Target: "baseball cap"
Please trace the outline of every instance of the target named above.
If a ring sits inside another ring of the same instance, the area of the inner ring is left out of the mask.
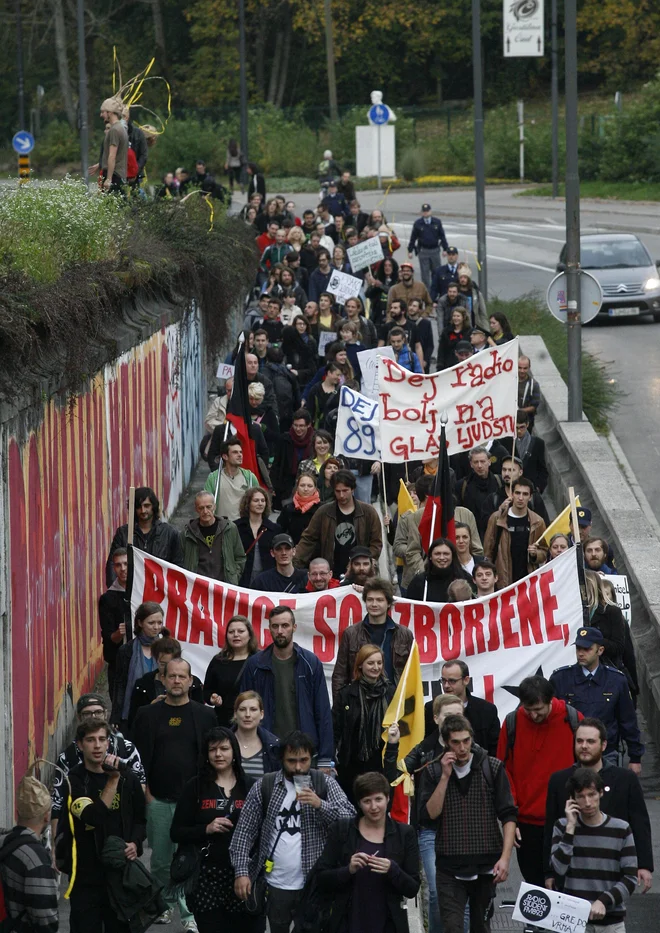
[[[371,552],[369,548],[365,546],[355,546],[349,553],[349,560],[351,561],[356,558],[365,557],[371,558]]]
[[[287,534],[283,533],[281,534],[275,535],[272,541],[271,548],[276,550],[277,546],[286,545],[292,548],[295,546],[293,538]]]
[[[454,246],[449,246],[447,250],[447,254],[458,254],[458,248]]]
[[[574,645],[582,647],[590,647],[594,644],[603,645],[604,643],[603,633],[597,627],[586,627],[578,630]]]
[[[76,705],[76,711],[79,716],[86,707],[96,705],[101,705],[106,711],[108,705],[104,697],[97,693],[88,693],[81,695]]]
[[[592,515],[591,511],[587,508],[580,507],[577,510],[578,525],[582,527],[586,527],[592,524]]]
[[[414,267],[412,263],[410,262],[401,262],[399,266],[400,269],[407,268],[413,269]]]
[[[328,183],[328,187],[337,187],[337,180],[335,179],[330,179]]]
[[[473,350],[472,344],[466,340],[459,340],[454,348],[456,353],[463,352],[472,354]]]
[[[490,333],[489,329],[481,325],[476,324],[472,329],[471,333],[478,332],[483,334],[488,337]]]
[[[423,203],[421,209],[423,211],[430,211],[431,209],[431,205],[427,203]]]

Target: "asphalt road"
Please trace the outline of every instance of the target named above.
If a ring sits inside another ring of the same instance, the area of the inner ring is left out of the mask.
[[[658,519],[660,515],[660,376],[657,362],[660,325],[647,318],[599,322],[583,327],[584,346],[606,363],[611,378],[616,380],[622,392],[621,401],[611,420],[613,429]],[[564,201],[560,199],[514,197],[516,189],[492,188],[487,193],[487,243],[489,295],[509,299],[533,292],[544,294],[551,279],[564,239]],[[431,203],[434,214],[442,218],[450,243],[459,247],[461,259],[466,259],[476,273],[476,238],[475,199],[473,190],[395,192],[384,198],[383,193],[366,192],[359,197],[364,210],[380,206],[388,221],[394,223],[405,248],[410,226],[418,214],[423,201]],[[660,259],[660,212],[657,205],[635,202],[610,202],[586,201],[582,203],[581,226],[583,233],[615,230],[638,233],[654,259]],[[301,209],[314,202],[308,196],[300,195],[295,197]],[[406,251],[403,247],[396,256],[401,259]]]

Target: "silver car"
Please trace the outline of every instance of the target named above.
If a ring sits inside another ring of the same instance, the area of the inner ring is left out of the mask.
[[[581,268],[590,272],[600,283],[603,293],[603,303],[598,316],[613,318],[651,314],[656,322],[660,322],[660,275],[645,246],[636,235],[623,233],[581,235]],[[566,271],[566,248],[564,244],[557,267],[557,272]]]

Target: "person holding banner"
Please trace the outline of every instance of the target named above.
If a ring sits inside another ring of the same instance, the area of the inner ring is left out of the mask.
[[[407,589],[407,598],[411,600],[435,602],[449,602],[448,587],[455,580],[464,580],[472,587],[473,582],[471,576],[462,566],[458,556],[454,542],[444,538],[436,538],[430,545],[428,556],[424,564],[425,570],[413,577]]]
[[[437,360],[437,371],[450,368],[457,364],[456,351],[457,343],[470,340],[471,326],[467,309],[463,307],[457,307],[452,312],[449,326],[445,327],[439,337]]]
[[[375,644],[362,645],[355,658],[352,682],[341,688],[333,705],[333,724],[337,763],[338,780],[349,800],[354,803],[353,784],[356,777],[366,772],[382,770],[382,720],[395,692],[395,687],[385,676],[383,650]]]
[[[146,487],[138,487],[135,491],[135,520],[133,545],[150,554],[181,566],[183,561],[179,532],[170,524],[160,519],[160,503],[153,489]],[[106,583],[109,588],[115,580],[115,573],[113,567],[113,554],[119,548],[126,548],[128,544],[128,523],[118,527],[112,541],[106,565]]]
[[[551,537],[549,543],[546,559],[546,564],[556,557],[561,553],[567,550],[570,546],[568,538],[565,534],[558,532]]]

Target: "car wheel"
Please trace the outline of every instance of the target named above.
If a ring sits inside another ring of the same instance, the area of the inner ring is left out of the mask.
[[[660,312],[657,312],[653,313],[653,319],[655,323],[660,323]]]

